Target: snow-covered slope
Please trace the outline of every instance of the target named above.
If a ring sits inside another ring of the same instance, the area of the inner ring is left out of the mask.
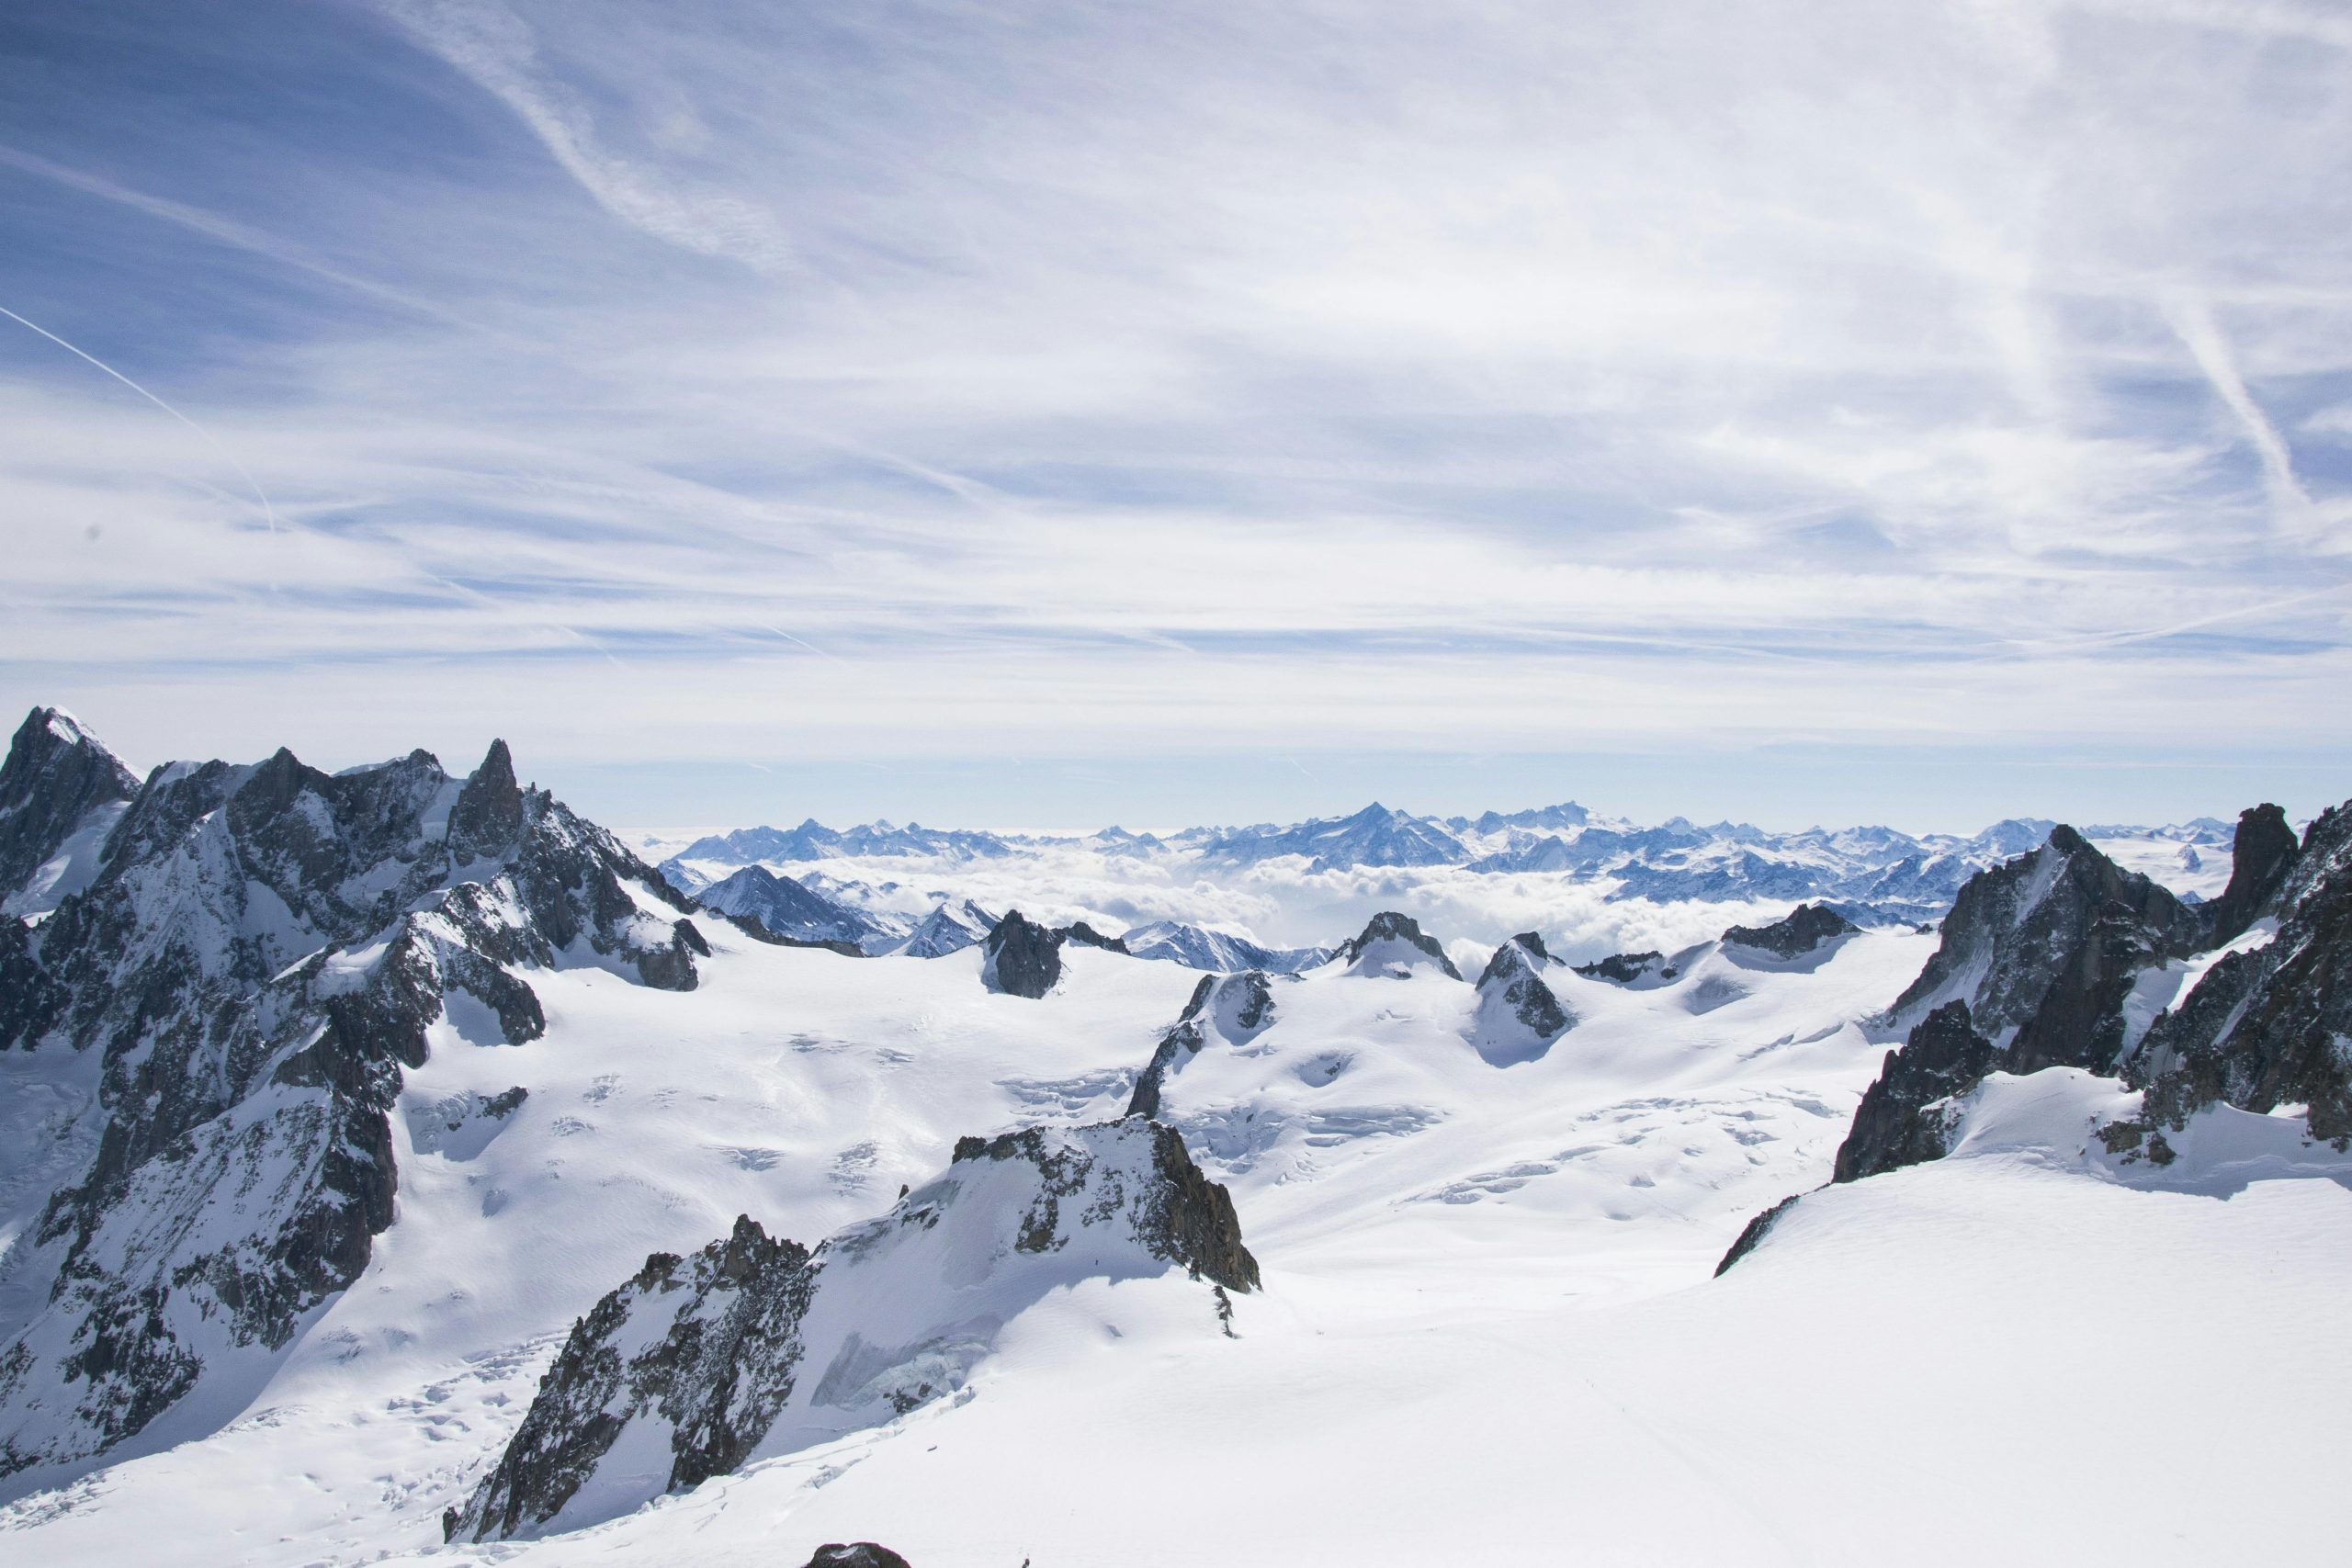
[[[70,1330],[50,1300],[72,1235],[40,1238],[52,1201],[96,1216],[94,1291],[161,1292],[171,1345],[202,1363],[193,1387],[107,1452],[55,1444],[0,1510],[0,1554],[51,1564],[798,1564],[822,1541],[883,1540],[920,1565],[997,1562],[2205,1562],[2243,1555],[2243,1513],[2182,1507],[2183,1442],[2221,1495],[2326,1496],[2352,1359],[2333,1329],[2352,1280],[2352,1211],[2341,1155],[2245,1068],[2337,1027],[2347,818],[2329,818],[2272,868],[2190,911],[2183,955],[2126,966],[2117,1008],[2159,1007],[2150,974],[2177,987],[2146,1092],[2075,1066],[2015,1075],[1987,1060],[1935,1111],[1940,1156],[1826,1189],[1883,1045],[1865,1026],[1970,937],[1721,906],[1707,938],[1611,975],[1558,960],[1540,925],[1492,948],[1408,904],[1299,975],[1204,974],[1102,946],[1058,912],[1021,922],[1055,973],[1043,986],[1003,987],[1007,940],[929,959],[779,946],[707,918],[689,939],[653,874],[547,797],[522,791],[500,751],[463,783],[427,760],[323,781],[291,761],[163,771],[108,838],[108,870],[36,926],[12,919],[17,1049],[0,1050],[1,1306],[70,1341],[22,1341],[40,1375],[0,1396],[11,1419],[77,1401]],[[2172,929],[2172,907],[2139,896],[2132,922],[1984,894],[1971,903],[2074,947]],[[2075,971],[2006,937],[1983,970],[2007,978],[1939,1004],[2045,992]],[[2325,1509],[2276,1509],[2261,1521],[2262,1560],[2325,1561],[2335,1538]],[[1223,1185],[1230,1210],[1170,1226],[1170,1172]],[[1719,1280],[1724,1247],[1774,1201],[1804,1190],[1752,1251]],[[248,1343],[227,1334],[251,1281],[288,1309]],[[349,1272],[310,1275],[271,1240],[322,1234]],[[2080,855],[2064,843],[1998,885],[2016,889]],[[2230,1021],[2197,998],[2223,977],[2248,1001]],[[85,1313],[116,1344],[144,1320]]]

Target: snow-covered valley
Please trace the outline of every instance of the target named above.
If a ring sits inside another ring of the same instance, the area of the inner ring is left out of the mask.
[[[128,809],[79,790],[45,833],[63,847],[96,810],[142,829],[42,882],[95,890],[9,923],[0,1056],[0,1440],[28,1461],[0,1480],[0,1558],[40,1563],[802,1563],[821,1541],[881,1540],[919,1565],[1518,1562],[1676,1563],[2327,1561],[2337,1547],[2324,1509],[2188,1507],[2183,1488],[2220,1496],[2327,1495],[2352,1359],[2333,1330],[2352,1283],[2352,1160],[2340,1152],[2347,831],[2335,813],[2297,839],[2254,812],[2177,898],[2100,849],[2160,834],[2035,837],[1977,880],[1939,931],[1789,913],[1791,899],[1615,901],[1656,960],[1599,966],[1598,928],[1449,929],[1437,898],[1338,931],[1244,930],[1335,948],[1324,963],[1218,975],[1103,945],[1068,922],[1117,911],[1050,897],[934,957],[797,945],[703,908],[500,769],[503,750],[471,781],[376,787],[253,770],[202,818],[165,822],[152,781]],[[269,1186],[340,1192],[335,1140],[305,1144],[304,1094],[358,1126],[378,1077],[392,1206],[356,1267],[242,1339],[221,1328],[257,1286],[226,1287],[209,1240],[313,1224]],[[180,1142],[125,1153],[176,1004],[75,1001],[68,942],[95,943],[117,996],[193,928],[231,952],[199,983],[269,1024],[170,1059],[254,1086],[198,1104],[173,1139],[221,1155],[223,1176],[171,1196]],[[98,1371],[55,1303],[120,1280],[204,1365],[180,1394],[134,1426],[69,1411]],[[417,1050],[355,1077],[322,1053],[375,1063],[348,1003],[407,964],[431,987]],[[28,720],[4,827],[81,754]],[[96,914],[136,854],[169,886],[111,935]],[[339,848],[267,857],[299,818]],[[1008,880],[951,889],[1000,912],[1023,893]],[[312,1179],[271,1163],[279,1149],[322,1149]],[[1136,1153],[1154,1122],[1182,1139],[1180,1155]],[[2227,1019],[2194,1000],[2227,985]]]

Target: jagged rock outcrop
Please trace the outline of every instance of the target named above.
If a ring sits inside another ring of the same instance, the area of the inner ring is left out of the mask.
[[[1956,1001],[1941,1005],[1912,1030],[1903,1048],[1887,1053],[1880,1077],[1865,1093],[1836,1160],[1833,1181],[1849,1182],[1906,1166],[1940,1158],[1948,1150],[1953,1108],[2001,1062],[1996,1045],[1974,1028],[1966,1004]]]
[[[1612,954],[1600,960],[1574,967],[1574,973],[1587,978],[1600,979],[1619,985],[1632,985],[1653,976],[1661,981],[1670,981],[1678,976],[1678,970],[1666,963],[1664,955],[1653,950]]]
[[[1553,963],[1539,934],[1527,931],[1498,945],[1477,983],[1478,998],[1469,1033],[1470,1042],[1485,1059],[1495,1066],[1510,1066],[1538,1059],[1577,1021],[1543,977],[1543,970]]]
[[[1780,920],[1759,927],[1733,926],[1722,932],[1722,942],[1770,954],[1784,961],[1792,961],[1815,952],[1826,944],[1859,933],[1860,928],[1826,905],[1805,904]]]
[[[1720,1277],[1761,1243],[1781,1220],[1799,1201],[1801,1193],[1784,1199],[1754,1215],[1713,1269],[1714,1277]]]
[[[1269,977],[1253,971],[1233,976],[1205,976],[1197,984],[1177,1023],[1164,1035],[1136,1083],[1125,1113],[1128,1117],[1157,1118],[1168,1079],[1201,1052],[1213,1038],[1235,1044],[1246,1043],[1272,1024],[1275,1011]]]
[[[1350,974],[1400,977],[1420,967],[1434,967],[1448,977],[1460,981],[1462,975],[1435,939],[1424,933],[1416,919],[1393,910],[1375,914],[1358,935],[1340,944],[1330,962],[1343,964]]]
[[[1942,926],[1942,941],[1926,968],[1877,1024],[1906,1032],[1937,1009],[1953,1000],[1965,1002],[1974,1025],[2000,1047],[2004,1069],[2022,1074],[2058,1065],[2110,1072],[2124,1043],[2123,1001],[2140,970],[2200,950],[2209,932],[2206,918],[2145,876],[2121,870],[2072,829],[2061,825],[2038,850],[1973,876],[1962,889]]]
[[[830,1543],[819,1547],[804,1568],[912,1568],[909,1562],[899,1554],[874,1542],[868,1541],[851,1544]]]
[[[2280,807],[2268,802],[2243,811],[2233,839],[2232,874],[2224,893],[2203,908],[2209,925],[2202,946],[2227,945],[2271,909],[2302,851]]]
[[[652,873],[608,835],[515,779],[503,743],[467,781],[451,780],[425,752],[330,777],[282,750],[256,766],[177,763],[154,771],[110,829],[99,874],[35,928],[0,934],[10,1001],[0,1009],[0,1047],[98,1053],[96,1134],[80,1179],[59,1190],[5,1258],[0,1300],[18,1304],[0,1324],[0,1476],[61,1479],[143,1430],[235,1349],[284,1346],[305,1314],[356,1278],[391,1216],[395,1178],[389,1115],[405,1068],[421,1065],[447,997],[465,992],[511,1043],[544,1031],[539,1000],[516,971],[592,960],[635,968],[647,985],[691,988],[701,938]]]
[[[2241,909],[2277,908],[2279,929],[2267,942],[2221,957],[2180,1006],[2157,1020],[2125,1066],[2127,1080],[2145,1089],[2143,1120],[2150,1128],[2183,1129],[2189,1114],[2218,1102],[2266,1114],[2283,1105],[2306,1105],[2311,1134],[2344,1148],[2352,1138],[2352,802],[2325,812],[2312,822],[2271,901],[2248,902]],[[2256,829],[2266,848],[2276,842],[2266,829]]]
[[[1172,1128],[1139,1120],[1069,1129],[1033,1129],[959,1142],[945,1174],[906,1195],[882,1218],[843,1230],[811,1251],[770,1236],[750,1217],[689,1259],[661,1253],[576,1323],[512,1442],[464,1506],[444,1517],[447,1538],[483,1541],[581,1525],[734,1469],[754,1455],[787,1413],[797,1431],[824,1434],[889,1419],[959,1389],[1005,1322],[1052,1290],[1089,1277],[1137,1278],[1179,1269],[1224,1291],[1249,1292],[1260,1283],[1227,1191],[1201,1174]],[[671,1456],[663,1477],[649,1483],[641,1472],[648,1446],[659,1443]]]
[[[653,1254],[636,1276],[599,1301],[575,1325],[495,1469],[463,1509],[444,1517],[447,1536],[501,1540],[553,1517],[587,1482],[631,1421],[657,1419],[666,1427],[671,1461],[663,1491],[682,1491],[741,1464],[791,1395],[803,1348],[800,1331],[814,1285],[811,1253],[794,1241],[770,1238],[755,1221],[741,1215],[729,1235],[688,1258]]]
[[[1097,931],[1085,921],[1080,920],[1061,930],[1060,933],[1066,942],[1126,954],[1130,952],[1123,939],[1110,936]]]
[[[105,837],[140,784],[129,769],[69,716],[55,708],[35,707],[19,727],[0,770],[0,908],[10,916],[46,911],[95,875]]]
[[[1062,972],[1061,950],[1066,933],[1028,920],[1018,909],[1010,910],[989,931],[983,943],[982,981],[991,991],[1035,999],[1044,998],[1058,981]]]

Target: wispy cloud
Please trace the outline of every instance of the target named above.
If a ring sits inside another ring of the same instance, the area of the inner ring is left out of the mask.
[[[1265,753],[1314,770],[1327,750],[2087,739],[2301,746],[2346,671],[2344,410],[2352,396],[2352,89],[2316,10],[2221,5],[1981,4],[1416,7],[878,4],[850,8],[374,0],[194,23],[141,11],[153,50],[236,64],[236,110],[175,85],[59,8],[49,95],[0,105],[0,217],[13,308],[198,416],[257,477],[288,531],[277,542],[221,489],[219,455],[29,335],[0,351],[0,511],[14,525],[0,646],[18,695],[178,723],[193,690],[266,694],[237,712],[365,753],[455,707],[571,758]]]
[[[560,166],[613,216],[666,242],[768,271],[782,265],[789,253],[771,215],[754,202],[679,180],[647,162],[617,156],[605,148],[591,113],[573,93],[542,71],[530,26],[499,0],[379,0],[380,7],[412,34],[505,105],[537,137]]]

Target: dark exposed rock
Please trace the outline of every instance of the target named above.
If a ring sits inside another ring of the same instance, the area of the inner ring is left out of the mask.
[[[560,1517],[634,1422],[654,1422],[673,1458],[658,1491],[679,1491],[741,1465],[789,1406],[857,1413],[883,1421],[955,1391],[990,1343],[977,1309],[1007,1316],[1069,1279],[1070,1259],[1088,1270],[1131,1278],[1177,1267],[1224,1290],[1250,1291],[1259,1280],[1227,1192],[1201,1173],[1170,1127],[1128,1122],[1072,1129],[1036,1129],[959,1141],[947,1173],[902,1198],[887,1216],[840,1232],[812,1251],[770,1237],[747,1215],[728,1237],[686,1258],[660,1253],[577,1322],[502,1458],[463,1506],[444,1517],[448,1540],[492,1540],[587,1519]],[[863,1310],[886,1292],[892,1322],[922,1321],[906,1292],[938,1276],[937,1329],[904,1345],[867,1342]],[[987,1280],[943,1278],[946,1258],[993,1258]],[[604,1502],[638,1485],[635,1476],[602,1477]]]
[[[0,1350],[0,1475],[85,1466],[186,1396],[214,1361],[243,1347],[281,1348],[307,1313],[356,1279],[391,1217],[396,1179],[389,1117],[405,1070],[424,1062],[428,1029],[460,993],[482,1004],[509,1043],[543,1033],[544,1011],[518,968],[556,965],[586,952],[632,966],[649,985],[691,987],[700,933],[684,921],[648,916],[630,889],[676,904],[640,861],[544,794],[517,786],[503,746],[460,788],[424,753],[330,777],[282,750],[254,767],[177,764],[155,770],[114,822],[98,874],[28,932],[20,921],[0,924],[0,1043],[98,1052],[96,1134],[79,1178],[60,1189],[11,1253],[9,1268],[49,1281],[45,1303]]]
[[[1848,1182],[1910,1165],[1940,1158],[1947,1152],[1951,1122],[1947,1112],[2000,1063],[1995,1045],[1973,1028],[1966,1004],[1951,1001],[1936,1010],[1913,1029],[1904,1047],[1887,1054],[1880,1077],[1865,1093],[1848,1134],[1838,1154],[1833,1180]]]
[[[1400,950],[1417,951],[1450,978],[1460,980],[1462,975],[1435,939],[1424,933],[1416,919],[1393,910],[1375,914],[1357,936],[1340,944],[1332,960],[1354,969],[1363,964],[1381,964],[1398,971],[1418,965],[1418,960],[1404,956]]]
[[[1541,971],[1548,961],[1540,937],[1531,931],[1498,945],[1477,983],[1478,1001],[1472,1027],[1472,1043],[1487,1060],[1498,1066],[1515,1065],[1541,1057],[1555,1041],[1576,1024],[1576,1018],[1544,979]]]
[[[2345,1146],[2352,1138],[2352,802],[2315,818],[2276,896],[2279,930],[2263,945],[2220,958],[2182,1004],[2157,1021],[2125,1066],[2127,1080],[2144,1088],[2143,1118],[2149,1124],[2180,1131],[2189,1114],[2217,1102],[2267,1114],[2282,1105],[2305,1104],[2312,1135]]]
[[[683,1490],[741,1464],[790,1396],[803,1348],[798,1331],[813,1289],[810,1253],[792,1241],[769,1238],[757,1222],[741,1215],[729,1236],[688,1258],[655,1253],[634,1278],[601,1300],[574,1327],[496,1467],[444,1528],[447,1539],[498,1540],[553,1518],[591,1475],[629,1421],[650,1415],[668,1423],[672,1461],[664,1491]],[[649,1314],[668,1323],[668,1331],[633,1357],[616,1340],[635,1317]]]
[[[2124,1042],[2123,1001],[2140,970],[2202,947],[2208,923],[2201,914],[2145,876],[2123,871],[2071,829],[2060,825],[2041,848],[1972,878],[1962,889],[1942,926],[1942,942],[1917,979],[1878,1022],[1905,1032],[1937,1008],[1954,999],[1966,1002],[1973,1025],[2002,1046],[2004,1069],[2025,1074],[2053,1065],[2111,1071]]]
[[[1123,939],[1106,936],[1081,919],[1062,930],[1062,934],[1067,942],[1125,954],[1130,952]]]
[[[1752,1217],[1715,1268],[1714,1276],[1719,1277],[1759,1245],[1778,1223],[1798,1201],[1802,1193],[1785,1198]]]
[[[1140,1190],[1125,1195],[1125,1224],[1149,1255],[1231,1290],[1248,1292],[1260,1286],[1259,1266],[1243,1243],[1238,1217],[1227,1189],[1208,1179],[1193,1161],[1177,1130],[1155,1121],[1077,1129],[1073,1134],[1033,1127],[987,1139],[967,1136],[956,1144],[952,1161],[1018,1161],[1035,1167],[1044,1178],[1041,1193],[1023,1224],[1024,1239],[1044,1233],[1063,1234],[1068,1224],[1058,1213],[1057,1198],[1080,1190],[1094,1168],[1104,1163],[1100,1134],[1148,1140],[1148,1158]]]
[[[1035,999],[1045,997],[1059,980],[1062,970],[1060,952],[1065,933],[1032,922],[1015,908],[1000,919],[984,940],[983,981],[991,991]]]
[[[2232,942],[2270,909],[2301,851],[2280,807],[2267,803],[2243,811],[2234,834],[2231,878],[2223,893],[2205,908],[2210,925],[2203,945],[2219,946]]]
[[[79,831],[97,829],[107,810],[128,801],[138,788],[138,781],[121,762],[68,716],[51,707],[33,708],[14,735],[5,763],[0,761],[0,899],[18,893]]]
[[[1665,964],[1663,955],[1656,951],[1644,952],[1613,954],[1600,960],[1575,967],[1573,972],[1583,977],[1600,979],[1621,985],[1630,985],[1653,973],[1665,981],[1677,977],[1677,969]]]
[[[874,1542],[867,1541],[850,1544],[827,1544],[819,1547],[804,1568],[910,1568],[910,1564],[900,1555]]]
[[[1803,905],[1781,919],[1761,927],[1735,926],[1723,931],[1723,942],[1770,953],[1782,960],[1792,960],[1815,951],[1825,944],[1859,932],[1859,927],[1832,909],[1818,904]]]
[[[1202,977],[1178,1021],[1162,1038],[1136,1085],[1125,1113],[1127,1117],[1158,1117],[1167,1080],[1206,1044],[1212,1030],[1235,1042],[1247,1041],[1271,1025],[1274,1010],[1269,977],[1262,973],[1252,971],[1235,976]]]

